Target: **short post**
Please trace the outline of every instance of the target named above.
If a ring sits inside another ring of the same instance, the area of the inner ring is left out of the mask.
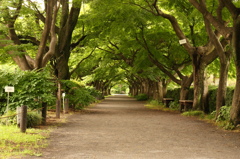
[[[57,93],[56,106],[56,118],[60,118],[61,108],[61,85],[59,81],[57,83],[58,89]]]
[[[67,114],[69,109],[69,99],[67,98],[65,98],[64,111],[65,114]]]
[[[62,100],[63,107],[63,111],[65,114],[65,97],[66,93],[62,93],[62,97],[63,101]]]
[[[46,125],[47,111],[47,104],[48,103],[44,102],[42,104],[42,125]]]
[[[21,114],[21,107],[17,107],[17,113],[16,111],[17,115],[17,124],[18,128],[20,128]]]
[[[21,106],[21,110],[20,121],[20,131],[23,133],[25,133],[27,128],[27,106]]]

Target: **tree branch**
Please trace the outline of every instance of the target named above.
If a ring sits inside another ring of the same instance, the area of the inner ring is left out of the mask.
[[[94,52],[96,48],[94,48],[89,55],[81,60],[74,69],[70,72],[70,76],[79,68],[82,62],[90,57],[91,57],[91,56]]]
[[[49,50],[44,56],[42,62],[42,67],[45,67],[48,62],[52,57],[55,53],[56,43],[57,45],[57,39],[58,41],[55,29],[55,25],[57,17],[57,15],[60,5],[60,2],[58,7],[57,5],[57,1],[56,0],[53,7],[53,15],[52,20],[50,33],[51,35],[51,41],[50,43]]]

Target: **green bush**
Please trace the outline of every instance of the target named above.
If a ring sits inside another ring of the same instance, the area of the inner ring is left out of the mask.
[[[16,110],[16,107],[23,105],[27,105],[29,109],[34,109],[39,108],[41,107],[39,103],[40,101],[42,102],[46,102],[49,104],[51,104],[55,102],[55,98],[53,94],[56,89],[54,83],[50,80],[49,73],[44,71],[23,71],[17,70],[13,71],[5,70],[0,70],[1,75],[0,78],[0,99],[2,99],[0,102],[0,114],[3,114],[6,109],[6,102],[1,102],[2,100],[7,99],[7,93],[4,92],[4,87],[7,86],[14,86],[15,88],[15,92],[11,93],[10,92],[10,96],[9,100],[10,102],[9,106],[10,110]]]
[[[2,116],[1,117],[0,124],[3,125],[17,125],[17,117],[16,112],[12,111],[8,111],[7,113]],[[27,115],[27,128],[30,128],[41,124],[42,118],[40,114],[36,112],[28,112]]]
[[[180,97],[180,88],[175,88],[173,89],[168,89],[165,97],[168,98],[173,98],[175,101],[179,101]]]
[[[173,89],[168,89],[167,92],[166,96],[164,97],[168,98],[172,98],[176,101],[179,101],[180,97],[180,93],[181,89],[179,88],[175,88]],[[193,100],[194,92],[193,94],[194,90],[193,88],[190,88],[188,94],[187,99],[192,100]]]
[[[41,124],[42,120],[42,118],[40,114],[36,112],[28,112],[27,115],[27,128],[31,128]]]
[[[222,106],[220,109],[219,115],[217,117],[217,121],[230,121],[230,113],[231,107],[229,106]]]
[[[216,86],[209,86],[208,90],[207,101],[207,110],[210,114],[214,111],[216,110],[216,103],[217,91],[218,87]],[[177,102],[179,101],[180,93],[180,88],[176,88],[174,89],[170,89],[167,91],[166,98],[172,98]],[[227,87],[226,98],[225,106],[226,105],[231,105],[232,101],[233,94],[234,92],[234,88],[232,87]],[[193,88],[190,88],[189,91],[187,99],[193,99]]]
[[[134,97],[139,101],[145,101],[149,99],[148,95],[146,94],[140,94]]]
[[[234,87],[227,87],[226,98],[225,105],[231,106],[232,104],[232,100],[234,92]]]
[[[16,112],[14,111],[8,111],[8,112],[1,116],[0,117],[0,124],[3,125],[17,125],[17,121]]]
[[[94,94],[93,90],[85,88],[75,81],[65,80],[62,81],[63,87],[67,93],[65,97],[69,99],[69,103],[71,106],[72,104],[74,109],[82,109],[87,106],[88,106],[96,100],[94,96],[90,94],[92,93]],[[97,91],[96,94],[97,95],[99,95]]]
[[[179,110],[179,102],[177,101],[171,101],[169,104],[169,108],[172,110]]]
[[[218,88],[215,86],[209,86],[207,100],[208,98],[208,110],[210,113],[216,110],[216,104],[217,90]]]
[[[86,87],[86,88],[90,94],[91,95],[96,99],[99,100],[104,98],[101,92],[97,90],[94,88],[90,87]]]

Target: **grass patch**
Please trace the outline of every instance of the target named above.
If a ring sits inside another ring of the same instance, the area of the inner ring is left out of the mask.
[[[151,109],[157,110],[168,111],[174,111],[174,110],[167,108],[163,103],[156,100],[150,100],[150,102],[149,100],[145,106],[146,108]]]
[[[28,155],[37,156],[41,156],[41,149],[48,146],[47,141],[46,139],[49,137],[49,130],[31,129],[27,129],[27,133],[21,133],[19,129],[15,126],[6,126],[0,125],[0,133],[1,131],[0,140],[0,157],[1,159],[5,159],[12,156],[21,156]]]
[[[199,117],[203,119],[205,116],[204,112],[202,111],[185,111],[187,112],[183,112],[182,115],[185,116],[192,116]]]

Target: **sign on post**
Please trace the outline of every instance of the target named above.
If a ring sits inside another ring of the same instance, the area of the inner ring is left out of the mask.
[[[186,39],[181,39],[183,40],[179,40],[179,43],[182,45],[187,43]]]
[[[5,92],[14,92],[14,87],[12,86],[5,86]]]
[[[14,92],[14,87],[12,86],[5,86],[5,92],[9,93],[8,94],[7,101],[7,105],[6,112],[8,112],[9,106],[9,94],[10,92]]]

